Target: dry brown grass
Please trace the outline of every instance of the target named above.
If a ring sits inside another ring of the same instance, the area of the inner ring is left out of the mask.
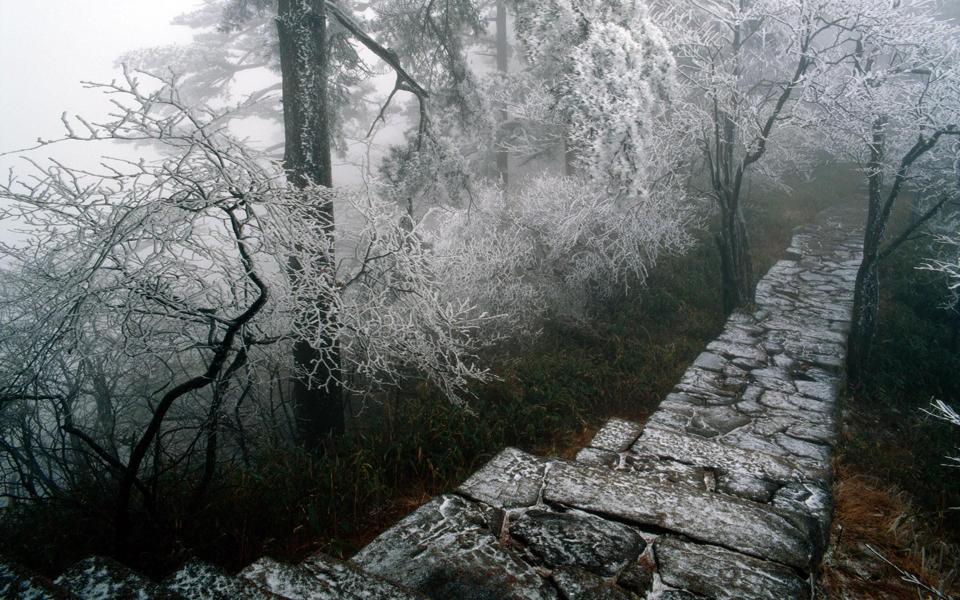
[[[852,599],[907,600],[950,598],[960,593],[960,547],[948,543],[939,537],[921,517],[907,492],[885,484],[878,479],[861,474],[840,462],[836,467],[834,490],[835,507],[831,546],[823,562],[820,575],[820,596],[832,600]],[[912,574],[920,584],[905,580]]]

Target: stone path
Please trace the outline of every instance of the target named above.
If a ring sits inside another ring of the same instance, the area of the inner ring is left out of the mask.
[[[609,421],[573,461],[539,458],[508,447],[450,494],[435,498],[376,539],[352,559],[359,567],[437,598],[509,599],[750,598],[779,600],[810,597],[811,579],[828,539],[831,510],[831,449],[837,438],[838,401],[861,234],[846,225],[857,217],[835,212],[822,215],[819,223],[799,230],[786,254],[758,284],[756,311],[731,315],[722,334],[701,353],[645,425],[617,419]]]
[[[442,599],[484,600],[625,599],[674,600],[703,598],[780,600],[810,598],[813,574],[828,541],[831,512],[831,453],[837,438],[838,401],[851,309],[853,283],[859,261],[859,232],[845,225],[862,219],[834,211],[796,234],[786,254],[758,284],[756,311],[731,315],[722,334],[705,348],[645,425],[613,418],[572,461],[536,457],[511,447],[502,451],[452,493],[436,497],[383,533],[346,563],[318,554],[297,565],[286,565],[264,558],[233,577],[196,562],[156,585],[105,559],[87,559],[51,583],[0,562],[0,597],[97,598],[98,589],[137,589],[141,598]],[[19,588],[37,593],[17,596]]]

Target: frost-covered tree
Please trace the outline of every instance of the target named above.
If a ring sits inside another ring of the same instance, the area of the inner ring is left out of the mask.
[[[577,176],[542,175],[511,187],[509,198],[492,188],[480,186],[467,207],[438,208],[426,218],[437,253],[457,257],[448,273],[449,286],[476,300],[490,311],[508,313],[528,327],[546,315],[580,319],[596,300],[608,299],[632,284],[642,284],[648,271],[663,253],[682,251],[691,243],[686,230],[693,216],[677,183],[679,153],[671,143],[668,104],[674,65],[668,48],[641,8],[625,3],[578,8],[568,2],[517,3],[518,36],[526,51],[529,69],[496,82],[490,100],[504,106],[518,130],[547,130],[545,137],[513,135],[518,153],[535,152],[538,144],[560,141],[576,148]]]
[[[327,26],[328,17],[348,30],[358,42],[389,65],[396,73],[395,90],[414,93],[422,104],[428,94],[402,67],[396,54],[376,42],[340,7],[326,0],[279,0],[276,20],[279,41],[284,121],[284,168],[291,185],[304,190],[313,186],[332,187],[332,145],[329,125],[328,70],[330,59]],[[323,293],[312,299],[316,310],[300,313],[298,330],[304,334],[293,346],[294,359],[300,370],[311,372],[313,377],[295,379],[293,392],[301,441],[310,446],[318,445],[327,434],[343,431],[343,407],[340,347],[336,333],[337,323],[336,304]],[[325,278],[329,287],[335,284],[335,260],[332,241],[335,232],[334,203],[331,196],[301,216],[313,223],[317,238],[331,244],[327,251],[310,255],[311,265],[293,255],[289,262],[289,269],[296,286],[307,289],[316,284],[315,278]]]
[[[289,169],[239,143],[228,131],[229,113],[185,104],[173,80],[140,81],[130,73],[123,83],[97,86],[110,94],[118,110],[108,122],[66,121],[68,141],[150,142],[165,152],[159,161],[106,160],[99,171],[82,171],[59,163],[35,164],[34,175],[0,185],[3,222],[22,231],[21,240],[4,246],[0,299],[0,415],[0,466],[7,495],[45,498],[69,490],[78,480],[93,481],[116,500],[114,522],[119,541],[124,539],[135,506],[154,514],[163,508],[161,483],[178,474],[198,474],[200,499],[224,453],[244,452],[242,405],[264,395],[278,373],[292,373],[310,387],[347,385],[356,374],[367,387],[396,384],[411,372],[425,375],[456,402],[469,382],[489,377],[472,359],[482,342],[476,332],[490,320],[467,303],[446,298],[437,285],[438,264],[417,230],[402,226],[399,209],[384,199],[290,178]],[[325,211],[335,193],[363,219],[348,255],[334,257],[332,229]],[[291,364],[290,346],[307,343],[317,360]]]
[[[545,317],[577,322],[590,314],[599,302],[609,300],[632,285],[641,286],[661,255],[685,250],[692,241],[669,207],[652,210],[649,203],[626,204],[614,202],[598,192],[593,182],[579,178],[545,174],[535,178],[506,195],[496,186],[480,188],[469,211],[435,208],[424,220],[424,230],[440,261],[438,272],[443,288],[456,296],[469,298],[489,313],[505,315],[500,324],[503,334],[535,331]]]
[[[651,168],[667,173],[674,167],[669,140],[663,138],[671,130],[663,125],[675,83],[676,65],[660,30],[652,24],[644,7],[629,0],[583,4],[563,0],[518,3],[517,34],[523,45],[532,76],[546,91],[528,93],[534,107],[521,107],[523,113],[541,114],[563,126],[569,166],[577,167],[609,184],[616,194],[618,188],[638,190],[649,186]],[[536,107],[548,98],[553,99],[547,107]]]
[[[861,0],[834,5],[835,40],[827,59],[840,67],[833,70],[832,75],[807,91],[816,108],[812,115],[836,143],[834,150],[860,164],[867,184],[867,211],[862,262],[856,278],[853,321],[848,348],[848,370],[851,383],[856,386],[868,360],[879,307],[879,263],[920,230],[946,203],[956,198],[955,146],[952,142],[960,133],[960,30],[940,18],[936,3],[925,0],[907,0],[891,4]],[[909,225],[895,237],[887,237],[887,228],[897,202],[909,193],[922,208]]]
[[[799,147],[795,140],[775,142],[774,137],[786,129],[796,136],[797,107],[822,64],[816,57],[833,43],[828,3],[790,0],[686,0],[679,2],[654,2],[651,13],[671,44],[679,69],[679,91],[676,97],[676,127],[689,135],[689,145],[698,149],[707,178],[706,193],[718,208],[720,232],[717,241],[720,252],[724,307],[728,310],[751,303],[754,296],[754,278],[747,226],[742,213],[745,190],[751,173],[782,178],[783,167],[770,165],[771,151],[781,142],[786,164],[797,159]]]

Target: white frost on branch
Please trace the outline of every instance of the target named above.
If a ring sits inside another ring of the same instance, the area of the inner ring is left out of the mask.
[[[671,199],[656,195],[617,202],[597,190],[593,183],[574,177],[540,176],[505,198],[501,191],[491,186],[480,191],[469,210],[434,209],[424,222],[430,223],[430,240],[438,259],[444,289],[455,296],[471,298],[487,312],[509,315],[506,323],[528,330],[546,316],[580,319],[599,301],[607,300],[633,285],[641,286],[661,255],[684,251],[692,242],[686,231],[688,225],[668,206],[657,206],[652,203]]]

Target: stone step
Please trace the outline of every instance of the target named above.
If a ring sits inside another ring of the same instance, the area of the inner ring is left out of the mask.
[[[326,583],[316,578],[306,569],[298,565],[293,565],[279,562],[269,557],[263,557],[246,567],[239,573],[239,577],[249,581],[266,591],[278,597],[290,600],[337,600],[342,597],[331,587]]]
[[[75,598],[82,600],[100,600],[109,598],[147,600],[179,600],[184,597],[175,592],[167,589],[111,559],[102,557],[90,557],[75,564],[56,579],[54,584],[66,590]]]
[[[388,600],[425,600],[425,596],[403,588],[362,570],[356,565],[346,561],[342,561],[321,553],[315,553],[303,561],[299,566],[307,571],[316,579],[321,581],[345,600],[361,600],[365,599]]]
[[[657,539],[654,545],[658,572],[664,584],[718,600],[741,600],[749,598],[766,598],[782,600],[806,600],[809,596],[809,585],[793,570],[782,565],[761,560],[715,546],[694,543],[669,536],[664,536]]]
[[[199,561],[193,560],[186,564],[162,582],[164,587],[186,598],[194,600],[277,600],[281,597],[272,593],[244,578],[231,576],[215,566]]]
[[[763,452],[732,446],[721,442],[654,427],[647,427],[642,435],[631,447],[630,451],[640,454],[650,454],[692,465],[716,470],[724,473],[746,475],[754,478],[783,484],[795,481],[817,481],[829,479],[828,468],[814,465]]]
[[[803,569],[812,569],[818,556],[819,532],[811,520],[795,512],[675,484],[651,485],[649,479],[634,474],[557,461],[551,464],[546,472],[543,499],[549,503],[574,508],[661,531],[675,532],[703,542],[725,547],[752,556]]]
[[[481,600],[554,600],[558,598],[556,589],[542,576],[540,571],[521,557],[510,545],[501,542],[504,517],[503,511],[453,495],[442,495],[425,504],[380,535],[353,557],[352,561],[364,570],[435,599],[466,598]]]
[[[623,419],[615,418],[607,421],[593,437],[587,447],[618,453],[627,450],[640,435],[643,428],[641,424]]]
[[[71,597],[67,592],[45,577],[41,576],[18,564],[0,556],[0,598],[11,600],[63,600]]]
[[[508,447],[495,456],[466,480],[456,491],[460,494],[499,509],[507,509],[531,506],[537,502],[541,491],[543,476],[547,461],[517,449]]]

